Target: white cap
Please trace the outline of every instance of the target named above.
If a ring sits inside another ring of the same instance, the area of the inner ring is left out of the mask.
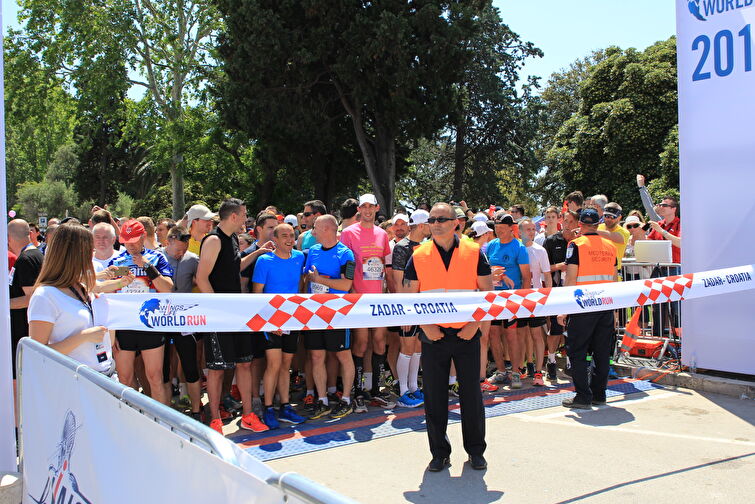
[[[217,214],[212,212],[205,206],[200,204],[196,204],[191,207],[187,212],[187,227],[190,227],[192,222],[197,219],[202,220],[212,220]]]
[[[429,214],[426,210],[418,209],[411,214],[410,225],[416,225],[426,223],[428,222]]]
[[[472,229],[475,233],[475,237],[479,237],[484,235],[484,234],[492,231],[488,226],[486,222],[479,221],[475,221],[472,225]]]
[[[361,206],[366,203],[372,204],[373,205],[377,205],[377,201],[375,196],[372,194],[367,193],[369,194],[364,194],[360,196],[359,201],[359,206]]]
[[[489,219],[487,215],[481,212],[480,212],[476,214],[475,214],[473,218],[474,221],[487,222],[488,218]]]
[[[630,215],[632,216],[628,216],[625,221],[625,226],[626,224],[639,223],[637,224],[641,223],[640,219],[636,216],[634,215]]]
[[[405,223],[409,223],[409,218],[406,214],[400,213],[398,214],[397,214],[392,218],[391,222],[395,224],[398,221],[404,221]]]
[[[286,216],[285,215],[284,222],[285,223],[289,224],[295,228],[298,226],[298,220],[296,216],[291,214],[290,214]]]

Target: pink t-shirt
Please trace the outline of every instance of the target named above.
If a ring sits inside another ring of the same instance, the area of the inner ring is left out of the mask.
[[[341,242],[354,252],[356,265],[353,284],[353,290],[358,293],[382,293],[385,276],[385,257],[390,254],[389,238],[386,232],[376,225],[369,229],[362,227],[360,223],[355,223],[343,230],[341,234]]]

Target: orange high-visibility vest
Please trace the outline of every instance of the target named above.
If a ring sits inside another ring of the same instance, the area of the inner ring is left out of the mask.
[[[582,235],[572,241],[578,249],[579,259],[578,272],[576,281],[576,285],[584,285],[611,282],[614,282],[616,271],[616,248],[612,242],[598,235]]]
[[[432,239],[416,247],[413,253],[413,262],[419,281],[419,292],[444,292],[473,291],[477,290],[477,268],[479,257],[479,245],[470,240],[459,240],[459,245],[453,251],[449,268],[447,269]],[[460,328],[467,324],[465,322],[448,324],[437,324],[443,327],[454,328]]]

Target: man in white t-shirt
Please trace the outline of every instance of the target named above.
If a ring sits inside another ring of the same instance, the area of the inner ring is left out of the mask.
[[[93,227],[92,232],[94,239],[94,244],[95,250],[93,259],[95,274],[107,269],[109,263],[112,258],[118,255],[118,251],[113,249],[116,237],[114,228],[111,224],[105,223],[98,223]]]
[[[536,226],[532,220],[525,218],[519,224],[521,240],[526,246],[529,258],[532,281],[531,288],[552,288],[552,278],[550,274],[550,264],[547,252],[542,246],[534,242],[536,234]],[[544,386],[542,370],[545,348],[545,334],[542,330],[545,326],[545,317],[534,317],[527,320],[527,329],[531,343],[527,348],[533,348],[535,352],[533,386]],[[530,358],[532,352],[528,351],[527,357]]]

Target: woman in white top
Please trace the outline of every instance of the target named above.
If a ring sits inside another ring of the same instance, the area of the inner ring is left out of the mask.
[[[115,368],[113,361],[111,337],[104,326],[95,325],[92,305],[95,276],[92,258],[94,248],[92,234],[79,224],[66,224],[59,227],[47,246],[45,259],[28,309],[29,331],[30,337],[104,374],[112,375]]]

